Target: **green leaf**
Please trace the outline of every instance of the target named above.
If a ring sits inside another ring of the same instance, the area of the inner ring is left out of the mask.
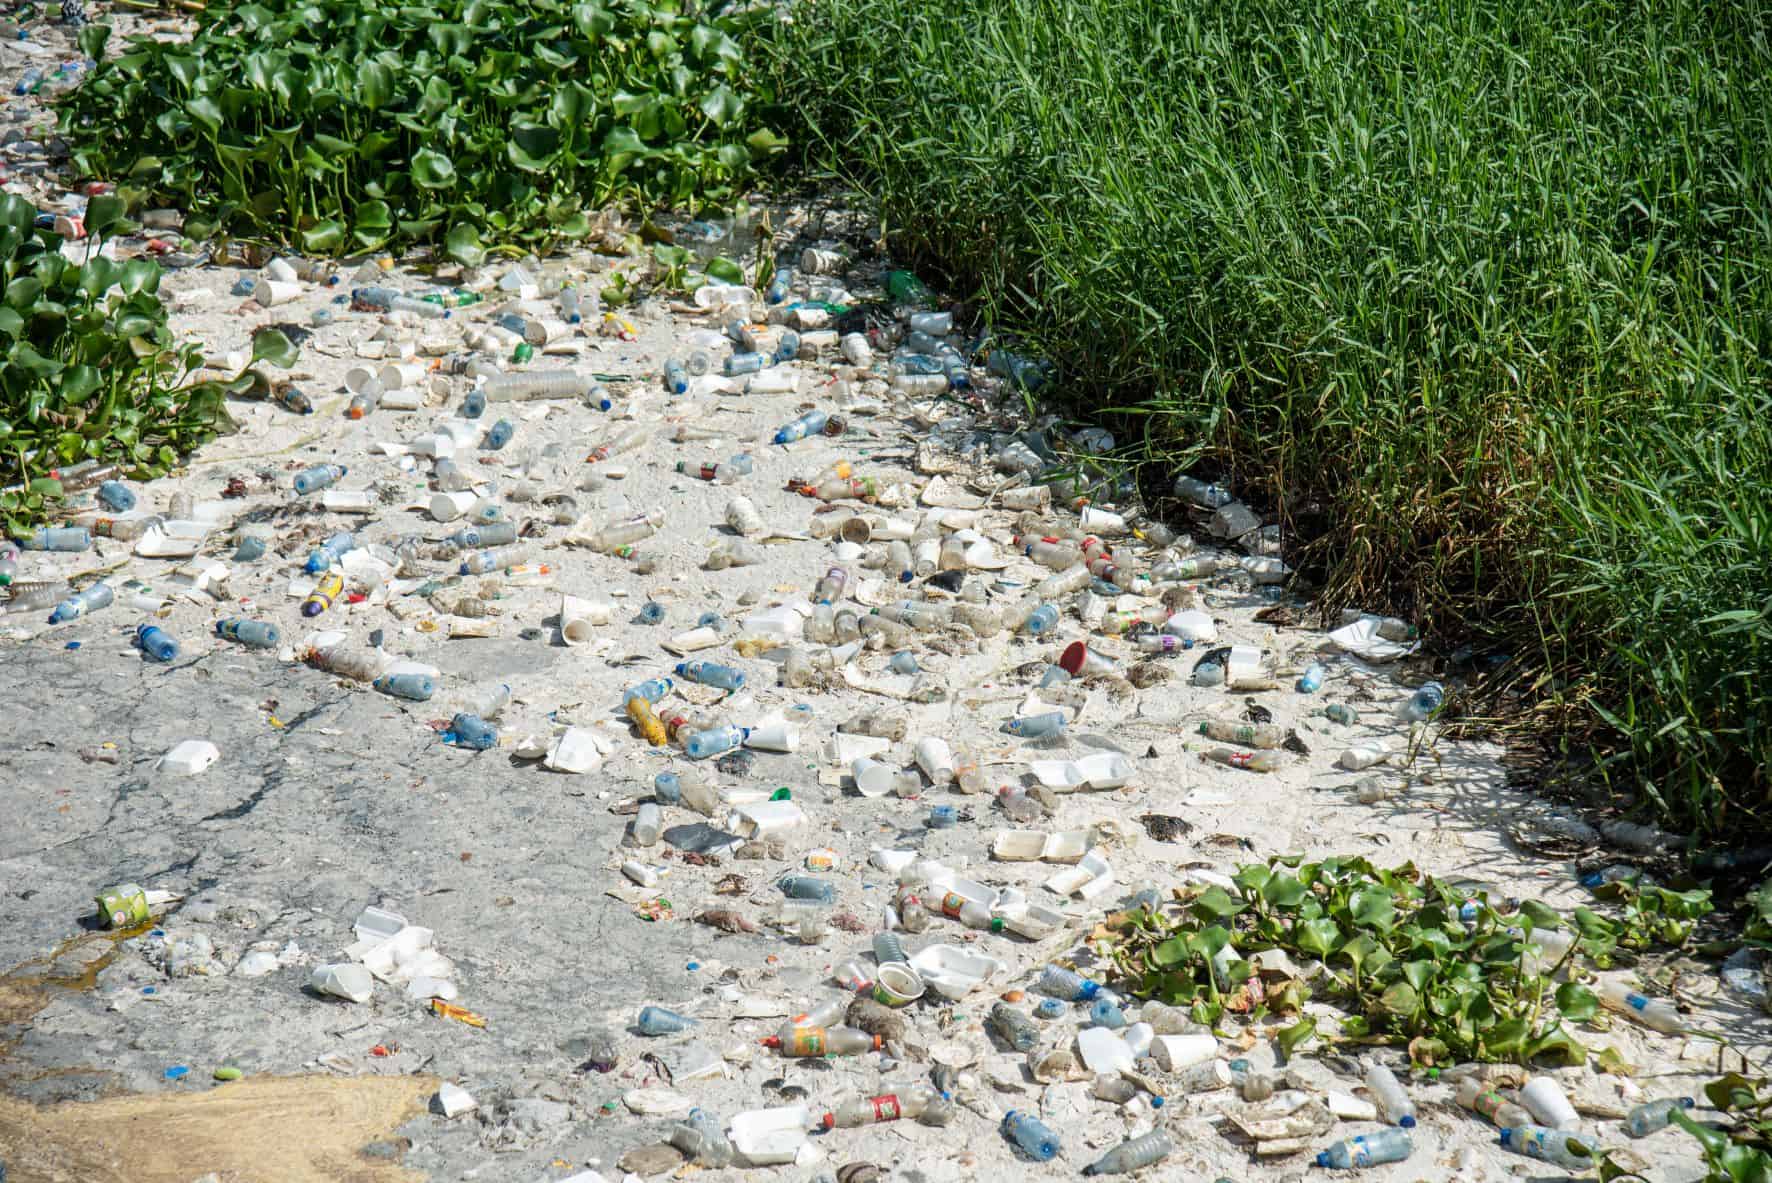
[[[1274,909],[1287,909],[1297,907],[1308,895],[1308,888],[1296,877],[1287,873],[1274,873],[1271,877],[1265,880],[1260,888],[1260,895],[1264,902]]]
[[[1585,986],[1572,982],[1567,982],[1558,987],[1555,998],[1559,1010],[1566,1019],[1573,1022],[1587,1022],[1598,1012],[1599,1003],[1595,994]]]
[[[1152,961],[1159,967],[1168,967],[1185,961],[1189,955],[1189,948],[1186,940],[1181,937],[1172,937],[1156,945],[1151,952]]]
[[[1386,988],[1380,997],[1379,1005],[1393,1016],[1406,1017],[1414,1013],[1419,1003],[1419,994],[1408,982],[1398,981]]]
[[[1395,907],[1390,893],[1380,888],[1366,888],[1355,891],[1350,898],[1349,905],[1351,917],[1355,923],[1388,932],[1395,924]]]
[[[276,329],[262,329],[254,334],[251,365],[264,361],[283,369],[288,369],[293,365],[298,355],[298,349],[283,332]]]
[[[1191,902],[1190,909],[1203,920],[1210,922],[1221,921],[1240,912],[1243,905],[1232,897],[1221,886],[1213,885]]]
[[[372,111],[378,110],[388,104],[394,92],[395,80],[392,70],[384,64],[377,62],[365,62],[359,66],[357,73],[358,92],[364,105]]]
[[[101,236],[122,221],[127,212],[127,205],[122,197],[112,194],[92,196],[88,202],[85,223],[87,233],[95,238]]]
[[[312,254],[330,254],[336,252],[345,240],[346,230],[342,223],[336,219],[328,219],[315,224],[302,232],[303,249]]]
[[[449,256],[467,266],[478,266],[483,260],[485,253],[480,241],[478,230],[473,225],[461,223],[452,226],[445,236],[445,248]]]
[[[1299,1022],[1279,1031],[1275,1035],[1275,1039],[1285,1056],[1289,1059],[1293,1056],[1297,1048],[1317,1034],[1317,1027],[1314,1019],[1306,1018]]]
[[[1324,916],[1298,924],[1294,931],[1294,938],[1299,948],[1320,958],[1327,958],[1330,952],[1341,943],[1342,935],[1334,921]]]
[[[709,276],[726,284],[741,285],[745,282],[742,268],[735,262],[722,256],[713,258],[706,266],[706,271]]]
[[[445,189],[453,187],[457,179],[453,164],[448,156],[430,149],[421,149],[413,155],[411,175],[416,184],[429,189]]]
[[[1562,919],[1556,911],[1537,901],[1525,899],[1520,906],[1520,913],[1530,921],[1533,930],[1556,930],[1562,927]]]

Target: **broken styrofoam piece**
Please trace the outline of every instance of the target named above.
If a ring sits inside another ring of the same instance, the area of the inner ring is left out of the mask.
[[[1106,1027],[1087,1027],[1077,1033],[1076,1042],[1079,1055],[1090,1072],[1097,1075],[1126,1071],[1133,1068],[1135,1060],[1132,1050],[1118,1033]]]
[[[413,977],[404,990],[408,999],[419,1002],[427,1002],[433,999],[452,1001],[458,997],[459,991],[454,982],[445,978],[422,975]]]
[[[1092,844],[1093,832],[1089,830],[1062,831],[1050,834],[1033,830],[1004,830],[996,835],[991,848],[992,857],[1000,861],[1043,861],[1065,864],[1075,864],[1086,854]]]
[[[207,769],[219,759],[220,754],[218,749],[212,742],[199,740],[186,740],[176,745],[162,756],[157,766],[159,770],[176,775],[196,775]]]
[[[409,921],[399,914],[374,906],[366,906],[354,922],[354,930],[359,941],[378,944],[397,935],[409,925]]]
[[[1216,624],[1210,614],[1198,609],[1188,609],[1170,616],[1162,628],[1164,633],[1197,643],[1210,644],[1217,640]]]
[[[159,526],[151,527],[144,532],[136,542],[132,552],[138,556],[162,558],[180,558],[194,556],[202,546],[203,534],[192,537],[176,536],[167,529],[172,523],[162,522]]]
[[[1069,924],[1072,918],[1059,910],[1035,903],[1028,903],[1016,909],[1003,908],[1001,913],[1005,928],[1028,940],[1039,940],[1058,932]]]
[[[856,760],[875,757],[889,750],[893,742],[887,738],[839,732],[826,744],[825,758],[845,768],[851,768]]]
[[[393,937],[378,944],[360,958],[362,965],[379,979],[396,984],[404,984],[417,977],[447,978],[454,970],[453,962],[433,948],[434,935],[431,929],[409,925]]]
[[[569,773],[583,773],[592,771],[599,767],[612,747],[604,737],[586,728],[570,727],[554,739],[543,760],[543,766],[551,770]]]
[[[1107,859],[1095,851],[1081,857],[1077,864],[1059,872],[1045,883],[1046,889],[1062,896],[1076,894],[1085,899],[1094,899],[1113,886],[1113,870]]]
[[[1135,769],[1131,760],[1121,753],[1100,751],[1074,761],[1034,761],[1029,768],[1041,784],[1059,793],[1090,789],[1104,790],[1122,787],[1132,779]]]
[[[1419,643],[1398,643],[1380,636],[1378,631],[1383,622],[1380,617],[1366,616],[1328,633],[1329,640],[1342,650],[1374,663],[1390,662],[1413,653]]]
[[[938,944],[926,947],[912,956],[909,963],[925,983],[947,998],[959,1000],[998,973],[1007,971],[1005,962],[951,945]]]
[[[733,809],[725,822],[728,829],[746,838],[754,838],[784,832],[804,824],[806,815],[796,802],[789,800],[765,801],[741,805]]]
[[[919,856],[915,850],[895,850],[877,847],[870,850],[869,862],[876,868],[889,874],[895,875],[916,861]]]
[[[735,1115],[730,1122],[728,1133],[735,1150],[751,1166],[777,1165],[794,1162],[801,1149],[807,1145],[807,1136],[812,1119],[810,1110],[804,1106],[793,1106],[743,1112]]]
[[[477,1102],[473,1096],[461,1087],[447,1081],[440,1084],[437,1095],[437,1101],[445,1117],[452,1118],[471,1111],[477,1107]]]
[[[320,994],[341,998],[357,1003],[368,1002],[373,995],[373,978],[369,970],[361,965],[346,963],[336,963],[318,966],[312,971],[308,983],[309,988]]]

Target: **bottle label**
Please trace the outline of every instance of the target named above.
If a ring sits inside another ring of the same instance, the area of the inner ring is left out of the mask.
[[[1372,1148],[1364,1136],[1357,1136],[1348,1140],[1346,1144],[1349,1150],[1349,1163],[1351,1167],[1360,1168],[1374,1165],[1374,1156]]]
[[[827,1052],[826,1030],[820,1028],[795,1028],[786,1050],[789,1055],[807,1057],[824,1056]]]
[[[943,914],[951,918],[958,918],[967,902],[966,898],[954,892],[945,892],[941,898],[940,903],[940,909]]]
[[[884,1095],[871,1098],[869,1102],[873,1109],[875,1121],[894,1121],[902,1117],[902,1107],[896,1095]]]
[[[1244,768],[1248,767],[1253,757],[1253,753],[1239,753],[1230,753],[1227,763],[1233,767]]]

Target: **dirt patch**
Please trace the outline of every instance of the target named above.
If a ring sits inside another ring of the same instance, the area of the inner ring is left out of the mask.
[[[0,1153],[10,1183],[185,1183],[212,1172],[226,1183],[416,1183],[424,1177],[393,1163],[363,1157],[362,1147],[390,1136],[396,1127],[420,1111],[438,1082],[428,1077],[342,1079],[322,1076],[256,1078],[201,1093],[125,1096],[96,1102],[39,1107],[0,1096]]]

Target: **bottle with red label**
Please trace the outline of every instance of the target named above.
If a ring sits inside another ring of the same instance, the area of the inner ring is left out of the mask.
[[[921,1117],[933,1102],[939,1100],[941,1094],[928,1084],[917,1084],[896,1093],[849,1100],[823,1116],[823,1128],[849,1128],[881,1122]]]

